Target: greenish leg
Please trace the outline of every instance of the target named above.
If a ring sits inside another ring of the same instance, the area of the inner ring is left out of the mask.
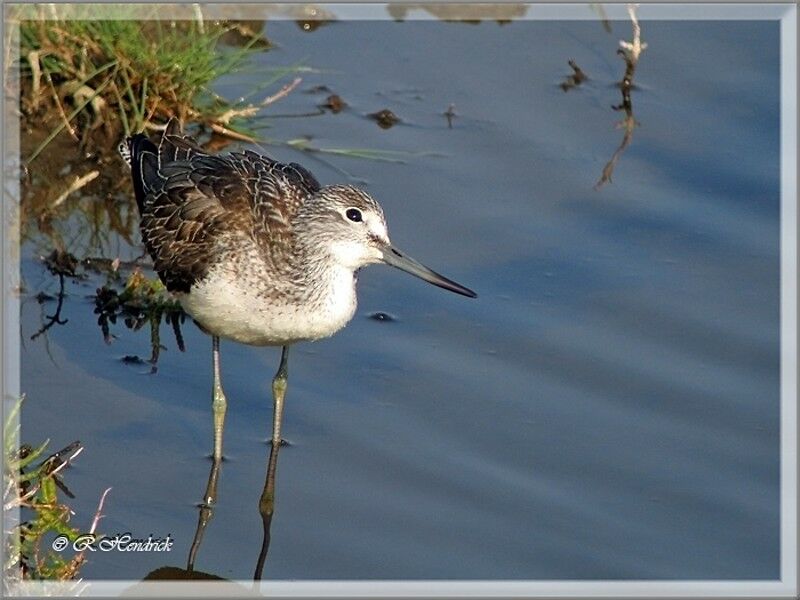
[[[280,365],[272,381],[272,386],[274,405],[272,445],[276,448],[280,446],[281,438],[281,427],[285,394],[287,386],[288,370],[288,356],[289,346],[283,346],[282,349]]]
[[[213,456],[215,461],[222,459],[222,444],[224,424],[227,402],[221,385],[219,336],[212,336],[212,345],[213,367],[214,378],[212,404],[214,427],[214,445]]]

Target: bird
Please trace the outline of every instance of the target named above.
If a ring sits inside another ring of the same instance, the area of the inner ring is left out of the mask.
[[[220,337],[253,346],[281,346],[280,364],[272,380],[273,422],[271,442],[274,448],[281,444],[281,427],[288,376],[288,355],[291,344],[330,337],[353,319],[357,304],[356,285],[360,268],[382,262],[459,295],[475,298],[477,293],[433,271],[391,245],[383,209],[371,195],[356,186],[337,184],[322,186],[309,170],[294,162],[286,164],[250,150],[215,155],[204,150],[190,135],[184,135],[178,119],[170,118],[156,143],[141,132],[125,138],[118,149],[130,170],[143,244],[161,281],[200,328],[212,337],[212,407],[214,426],[213,458],[222,459],[222,440],[227,399],[222,386],[220,363]]]

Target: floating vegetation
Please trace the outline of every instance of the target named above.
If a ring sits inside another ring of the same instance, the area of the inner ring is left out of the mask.
[[[123,262],[119,258],[111,259],[90,257],[80,260],[71,254],[60,250],[53,250],[43,261],[47,270],[59,278],[59,291],[56,297],[39,292],[36,297],[39,304],[57,299],[57,306],[53,315],[47,315],[40,329],[30,337],[33,341],[56,325],[63,325],[70,321],[62,316],[63,303],[66,295],[65,278],[87,279],[87,270],[106,276],[106,283],[97,289],[94,298],[94,313],[98,315],[97,322],[106,343],[110,344],[114,338],[110,328],[120,319],[128,329],[137,331],[150,324],[151,356],[147,361],[151,366],[151,372],[156,372],[160,352],[164,347],[161,343],[160,329],[163,321],[171,328],[178,349],[184,352],[185,346],[181,328],[187,317],[177,300],[157,277],[148,278],[142,270],[140,261]],[[141,364],[146,362],[138,357],[126,356],[122,361],[131,364]],[[126,277],[123,271],[130,272]]]
[[[302,30],[306,32],[312,32],[332,22],[335,18],[334,14],[324,9],[320,6],[309,4],[301,5],[287,5],[285,9],[287,15],[294,20],[297,26]]]
[[[181,326],[186,321],[186,316],[179,303],[166,289],[162,282],[157,278],[149,279],[141,270],[137,269],[130,274],[122,290],[116,289],[113,284],[108,284],[96,289],[94,313],[98,315],[98,323],[106,343],[112,343],[111,325],[115,325],[118,319],[122,320],[127,328],[137,331],[149,323],[151,338],[151,355],[148,361],[151,366],[150,373],[156,373],[160,351],[164,348],[161,344],[160,329],[162,321],[171,327],[179,351],[186,351]],[[125,356],[122,361],[129,364],[144,364],[143,360],[137,356]]]
[[[326,99],[319,107],[327,109],[332,113],[337,114],[341,112],[347,105],[338,94],[330,94]]]
[[[618,161],[632,141],[634,130],[639,124],[634,117],[631,93],[634,88],[633,78],[642,52],[647,48],[647,44],[641,40],[641,28],[637,15],[637,4],[627,4],[626,8],[632,24],[632,41],[620,40],[617,53],[625,62],[625,70],[622,80],[617,84],[622,94],[622,103],[610,107],[615,111],[624,111],[626,117],[615,126],[623,131],[622,140],[603,169],[600,177],[593,187],[597,191],[607,183],[611,183],[613,173]],[[568,62],[574,73],[566,77],[564,82],[560,84],[561,89],[566,92],[582,84],[588,78],[574,60]],[[604,28],[610,33],[610,26],[601,5],[592,5],[593,9],[600,13]]]
[[[298,77],[288,84],[284,86],[276,93],[267,97],[259,103],[255,104],[251,103],[237,108],[231,108],[218,117],[217,121],[210,124],[212,131],[240,141],[255,142],[257,141],[254,137],[228,129],[228,125],[234,118],[249,117],[253,117],[263,108],[279,100],[287,95],[301,83],[302,79]]]
[[[321,84],[322,85],[317,85],[310,88],[304,91],[303,93],[308,94],[328,93],[332,93],[332,91],[327,85]]]
[[[574,60],[570,59],[567,64],[572,68],[573,72],[571,75],[566,76],[565,81],[560,84],[561,89],[565,92],[578,86],[589,78],[585,74],[579,67]]]
[[[377,112],[366,115],[374,121],[383,129],[389,129],[401,121],[390,109],[384,109]]]

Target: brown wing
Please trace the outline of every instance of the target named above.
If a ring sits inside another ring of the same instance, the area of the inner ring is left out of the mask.
[[[297,163],[283,164],[248,150],[242,153],[233,153],[226,157],[232,168],[236,170],[246,190],[253,216],[256,236],[266,256],[279,266],[282,260],[281,251],[289,248],[292,232],[291,219],[309,196],[320,190],[320,185],[311,173]]]
[[[157,148],[142,134],[129,139],[134,186],[141,217],[141,230],[144,243],[154,262],[155,269],[169,290],[188,292],[192,284],[203,277],[215,260],[218,240],[227,233],[237,231],[251,236],[260,246],[266,260],[280,264],[286,251],[291,245],[291,218],[307,197],[320,189],[318,182],[306,169],[294,163],[286,165],[249,151],[222,156],[207,155],[191,138],[181,135],[176,122],[171,120]]]

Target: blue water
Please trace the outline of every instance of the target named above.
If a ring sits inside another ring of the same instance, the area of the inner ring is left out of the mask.
[[[272,540],[264,574],[270,579],[775,579],[779,577],[779,34],[777,23],[660,21],[642,24],[648,46],[637,69],[633,106],[638,126],[608,185],[592,189],[620,140],[617,81],[624,70],[615,45],[630,35],[629,22],[614,22],[611,35],[597,22],[521,21],[503,25],[411,22],[335,22],[308,34],[291,22],[269,22],[264,32],[278,47],[255,57],[256,69],[219,82],[218,91],[232,97],[252,91],[269,68],[303,62],[319,71],[304,74],[300,88],[262,114],[311,112],[326,95],[301,93],[323,83],[349,103],[345,112],[310,118],[275,118],[261,134],[273,141],[310,135],[318,147],[382,149],[418,153],[397,164],[263,146],[278,158],[303,162],[325,184],[360,178],[385,208],[393,242],[414,257],[478,292],[477,301],[450,294],[386,267],[370,267],[359,278],[360,307],[352,323],[332,339],[293,348],[283,436],[292,444],[280,451]],[[68,474],[76,523],[89,524],[102,490],[111,486],[101,530],[174,537],[170,555],[95,553],[82,571],[85,578],[137,579],[161,565],[184,566],[210,464],[210,340],[187,322],[183,354],[164,327],[158,374],[119,361],[126,354],[149,356],[149,331],[132,332],[118,323],[112,346],[103,343],[90,296],[102,281],[69,282],[64,314],[69,322],[30,342],[52,304],[40,307],[32,296],[58,287],[30,251],[23,257],[22,388],[28,395],[22,438],[32,443],[48,437],[54,449],[79,438],[86,449]],[[250,579],[262,540],[258,501],[264,481],[271,419],[270,381],[279,352],[222,342],[223,378],[229,404],[219,501],[195,567],[228,578]],[[574,58],[590,80],[565,94],[558,85],[570,71],[566,60]],[[403,122],[385,131],[364,115],[387,107]],[[392,323],[367,318],[377,310],[397,316]],[[457,113],[451,130],[442,114],[452,102]]]

